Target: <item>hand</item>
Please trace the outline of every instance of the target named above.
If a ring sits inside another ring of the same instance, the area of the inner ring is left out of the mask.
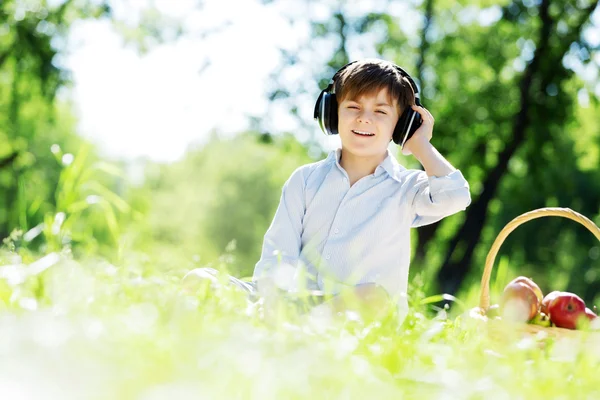
[[[425,108],[421,106],[411,105],[412,109],[420,114],[423,121],[421,125],[415,132],[411,138],[406,142],[402,149],[402,154],[407,155],[414,154],[414,150],[421,144],[429,143],[432,137],[433,128],[435,120],[431,113]]]

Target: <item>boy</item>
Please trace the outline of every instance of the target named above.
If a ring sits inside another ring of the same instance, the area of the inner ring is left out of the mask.
[[[273,285],[290,292],[306,289],[334,295],[326,304],[337,312],[356,307],[377,312],[390,299],[398,306],[399,316],[403,320],[408,308],[406,296],[410,253],[410,228],[432,223],[466,208],[471,200],[467,180],[431,144],[434,119],[429,111],[419,105],[418,89],[408,74],[394,64],[379,59],[367,59],[348,64],[336,73],[330,85],[320,96],[315,109],[315,115],[326,134],[339,134],[341,147],[319,162],[302,166],[294,171],[283,187],[279,206],[264,238],[261,259],[256,263],[253,278],[259,289]],[[406,170],[387,149],[391,139],[401,145],[404,155],[413,154],[426,170]],[[414,115],[421,117],[422,122],[419,127]]]
[[[349,310],[357,311],[365,318],[382,316],[390,303],[397,306],[399,320],[403,320],[408,310],[406,295],[410,257],[410,228],[432,223],[466,208],[470,203],[469,185],[462,175],[430,144],[434,122],[432,115],[420,105],[417,86],[409,75],[397,65],[379,59],[365,59],[348,64],[335,74],[330,84],[320,95],[315,108],[315,116],[325,134],[339,134],[342,145],[325,159],[296,169],[283,186],[280,202],[272,222],[265,235],[261,257],[255,266],[252,283],[244,282],[229,276],[230,282],[252,294],[267,295],[280,289],[293,296],[308,292],[321,310],[337,313]],[[404,169],[387,149],[392,140],[401,146],[404,155],[414,154],[426,171]],[[209,279],[216,282],[217,271],[205,268],[192,271],[184,278],[184,284],[192,288],[194,281]]]

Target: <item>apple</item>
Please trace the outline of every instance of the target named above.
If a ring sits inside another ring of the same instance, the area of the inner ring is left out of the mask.
[[[585,314],[589,321],[591,321],[599,317],[590,309],[586,307],[585,310]]]
[[[511,283],[514,282],[520,282],[525,284],[532,288],[537,296],[540,303],[542,302],[544,296],[542,291],[538,285],[530,278],[523,276],[519,276],[511,281]]]
[[[502,313],[504,318],[515,321],[524,322],[531,320],[537,315],[540,307],[540,302],[536,293],[530,286],[522,282],[510,282],[505,288],[502,295],[501,302]]]
[[[586,307],[584,302],[578,295],[568,292],[561,292],[548,304],[548,310],[551,321],[558,327],[570,329],[576,329],[578,321],[578,319],[586,314]]]
[[[548,306],[553,299],[562,292],[558,291],[552,291],[545,296],[542,301],[541,308],[541,312],[544,312],[545,314],[549,314],[548,310]]]
[[[597,315],[589,308],[586,307],[584,312],[577,321],[577,329],[582,329],[586,330],[591,329],[597,329],[595,325],[599,322],[594,320],[599,320]]]

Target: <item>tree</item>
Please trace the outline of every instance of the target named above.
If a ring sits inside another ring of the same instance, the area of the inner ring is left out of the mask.
[[[520,77],[518,82],[519,94],[518,107],[513,116],[512,127],[508,136],[504,138],[505,146],[496,154],[497,161],[485,173],[480,193],[466,212],[465,221],[451,240],[439,276],[440,287],[443,292],[455,293],[471,268],[473,255],[483,229],[487,221],[491,201],[496,198],[499,187],[503,179],[509,172],[509,163],[519,151],[525,151],[526,164],[531,166],[530,171],[536,177],[535,181],[541,181],[545,167],[539,168],[548,162],[540,151],[548,141],[555,142],[558,148],[564,131],[560,128],[573,116],[574,99],[565,92],[564,86],[574,73],[561,64],[574,42],[585,46],[580,33],[592,14],[597,7],[597,3],[591,2],[581,10],[569,9],[568,3],[553,2],[557,9],[552,13],[550,0],[542,0],[538,9],[538,16],[533,18],[529,17],[523,25],[540,22],[534,44],[533,56]],[[515,24],[531,14],[527,8],[514,12],[511,8],[516,2],[503,9],[503,20],[498,23],[492,33],[501,37],[503,24]],[[590,204],[598,204],[598,191],[596,186],[595,193],[581,211],[597,212]],[[554,94],[559,101],[550,101],[548,94],[550,84],[558,92]],[[559,36],[555,29],[559,22],[564,22],[564,32]],[[547,205],[543,197],[532,207],[542,207]],[[560,148],[572,154],[572,149],[563,144]],[[479,145],[484,146],[484,141],[490,138],[482,138]]]
[[[64,193],[59,193],[61,177],[71,157],[81,160],[76,154],[86,142],[77,135],[70,103],[55,98],[59,88],[66,88],[69,82],[69,73],[60,63],[60,56],[67,43],[66,38],[70,28],[75,21],[88,18],[97,19],[108,19],[124,33],[126,26],[113,16],[108,1],[86,0],[68,0],[48,2],[44,0],[24,1],[7,0],[0,3],[0,30],[4,30],[0,38],[0,111],[0,237],[5,238],[15,229],[26,231],[47,221],[49,214],[61,212],[60,200]],[[142,18],[138,30],[137,41],[141,49],[148,38],[161,39],[163,20],[152,13],[144,13],[153,18]],[[89,152],[85,158],[85,164],[90,167],[98,161],[94,149],[88,146]],[[57,159],[57,152],[50,149],[59,149],[65,160]],[[89,193],[84,190],[80,194]]]

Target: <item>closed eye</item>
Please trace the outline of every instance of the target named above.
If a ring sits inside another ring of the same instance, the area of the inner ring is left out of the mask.
[[[388,114],[384,111],[382,110],[381,110],[377,110],[376,112],[386,115]]]

